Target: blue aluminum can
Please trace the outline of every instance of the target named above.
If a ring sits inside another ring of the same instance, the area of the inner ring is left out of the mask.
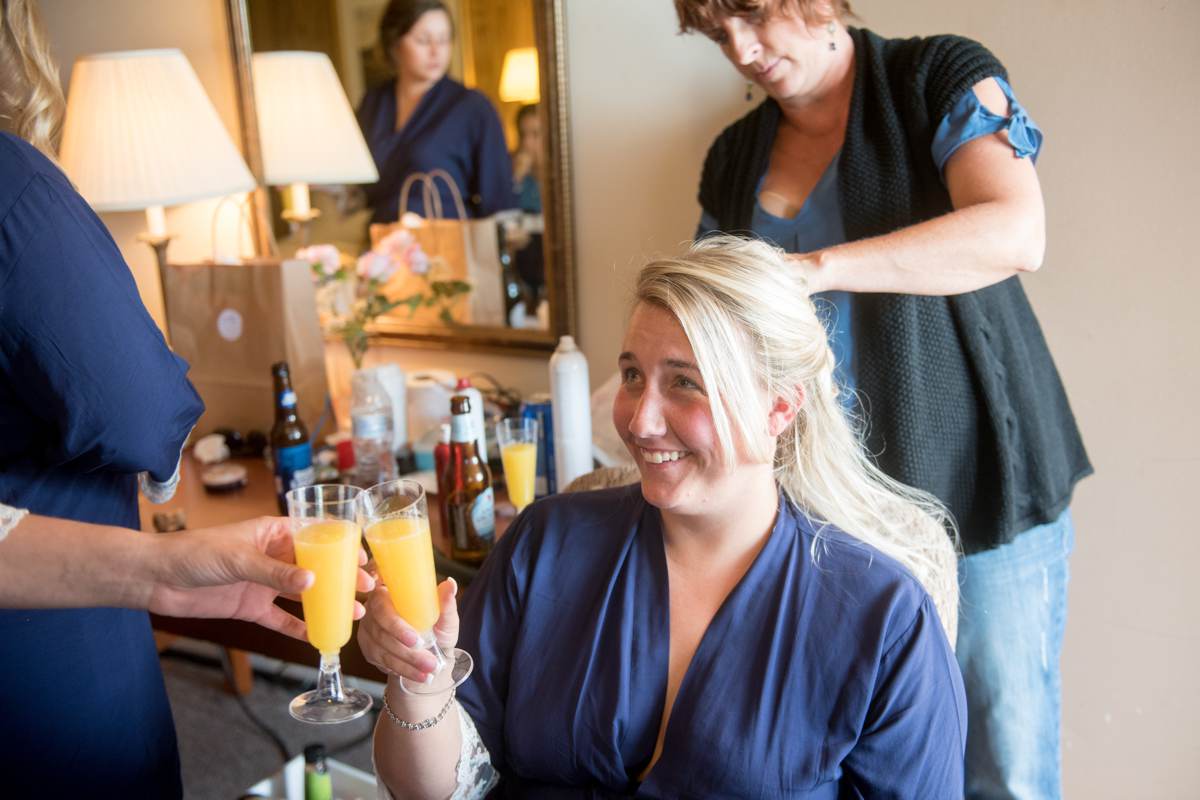
[[[537,462],[535,488],[535,497],[540,498],[557,491],[555,472],[555,458],[553,442],[553,424],[550,394],[545,393],[533,394],[521,405],[521,418],[526,419],[535,419],[538,423]]]

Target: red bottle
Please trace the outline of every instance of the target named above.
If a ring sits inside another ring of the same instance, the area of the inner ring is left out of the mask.
[[[449,461],[451,449],[450,445],[451,427],[449,423],[442,423],[441,428],[440,439],[433,451],[438,492],[438,505],[439,521],[443,535],[449,536],[446,500],[450,487],[446,481],[447,465]]]

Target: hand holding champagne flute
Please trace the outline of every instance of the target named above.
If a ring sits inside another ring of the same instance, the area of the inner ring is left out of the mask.
[[[293,536],[296,564],[314,573],[315,581],[301,595],[309,642],[320,651],[320,667],[317,688],[296,697],[289,706],[290,714],[300,721],[325,724],[347,722],[364,714],[372,705],[371,697],[360,690],[343,686],[339,652],[351,637],[362,530],[358,521],[360,488],[329,484],[296,488],[286,493],[289,516],[297,527]]]
[[[519,513],[534,500],[537,460],[538,420],[530,418],[514,419],[502,419],[495,427],[501,455],[509,499]]]
[[[402,689],[410,694],[438,694],[457,686],[467,678],[473,669],[473,661],[469,653],[453,647],[444,649],[438,644],[434,631],[441,609],[436,580],[426,498],[423,488],[415,481],[400,479],[379,484],[364,492],[361,499],[362,519],[367,541],[395,612],[417,633],[416,647],[426,650],[436,664],[424,683],[402,676],[399,682]]]

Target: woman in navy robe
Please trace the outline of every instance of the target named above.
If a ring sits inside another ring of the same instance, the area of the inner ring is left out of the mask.
[[[399,216],[399,196],[406,178],[414,173],[442,169],[453,179],[464,200],[468,217],[485,217],[516,206],[511,161],[496,110],[486,96],[447,77],[453,41],[453,25],[446,6],[439,0],[392,0],[380,20],[380,42],[398,77],[366,92],[357,111],[358,120],[380,175],[378,183],[365,187],[367,205],[373,209],[371,223],[395,222]],[[412,188],[406,210],[429,217],[420,187]],[[447,187],[439,186],[443,217],[459,216]]]
[[[0,137],[0,502],[46,516],[138,529],[138,473],[166,483],[175,472],[183,443],[204,407],[186,377],[187,365],[171,353],[140,300],[132,275],[104,226],[53,163],[27,143],[5,132]],[[92,796],[177,797],[181,792],[174,730],[147,613],[99,607],[85,610],[0,610],[0,655],[7,675],[1,692],[0,763],[8,765],[4,786],[16,796],[84,796],[99,786],[112,793]]]
[[[765,244],[718,236],[695,244],[681,257],[653,262],[642,269],[619,363],[623,383],[614,403],[613,421],[638,466],[641,482],[633,486],[546,498],[526,509],[488,558],[463,599],[461,624],[450,580],[440,587],[443,613],[435,630],[442,648],[455,643],[474,655],[475,673],[453,693],[414,697],[390,679],[374,747],[381,782],[403,796],[786,798],[961,798],[966,724],[962,678],[931,598],[914,575],[927,575],[930,556],[919,541],[945,541],[946,512],[931,497],[888,480],[867,459],[842,410],[833,379],[834,359],[812,302],[782,252]],[[430,653],[414,649],[415,633],[392,609],[385,588],[376,589],[358,638],[366,657],[395,676],[445,682]]]
[[[138,529],[137,475],[145,470],[153,480],[167,482],[176,470],[181,446],[204,407],[186,377],[186,364],[172,354],[141,302],[131,274],[107,230],[55,164],[29,142],[47,150],[62,112],[62,95],[30,4],[21,0],[5,2],[0,37],[0,71],[0,503],[36,514]],[[0,610],[0,656],[6,677],[0,689],[0,765],[4,774],[0,794],[13,797],[178,797],[181,793],[175,733],[147,613],[97,607],[84,610]],[[73,581],[66,570],[59,580]]]

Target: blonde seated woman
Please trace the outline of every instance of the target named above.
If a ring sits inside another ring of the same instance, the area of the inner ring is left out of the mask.
[[[472,652],[476,671],[454,694],[410,697],[391,679],[374,741],[380,781],[394,797],[562,797],[961,798],[967,708],[959,670],[930,596],[914,576],[928,571],[928,554],[911,542],[946,532],[946,513],[932,498],[890,480],[871,465],[845,419],[832,380],[833,356],[805,288],[777,250],[758,242],[716,236],[694,244],[682,257],[651,262],[641,271],[619,363],[623,379],[612,417],[642,475],[638,485],[547,498],[530,506],[497,545],[457,610],[454,584],[443,583],[439,641]],[[433,657],[417,649],[413,630],[393,612],[384,589],[375,589],[358,639],[369,660],[392,674],[420,680],[432,672]]]

